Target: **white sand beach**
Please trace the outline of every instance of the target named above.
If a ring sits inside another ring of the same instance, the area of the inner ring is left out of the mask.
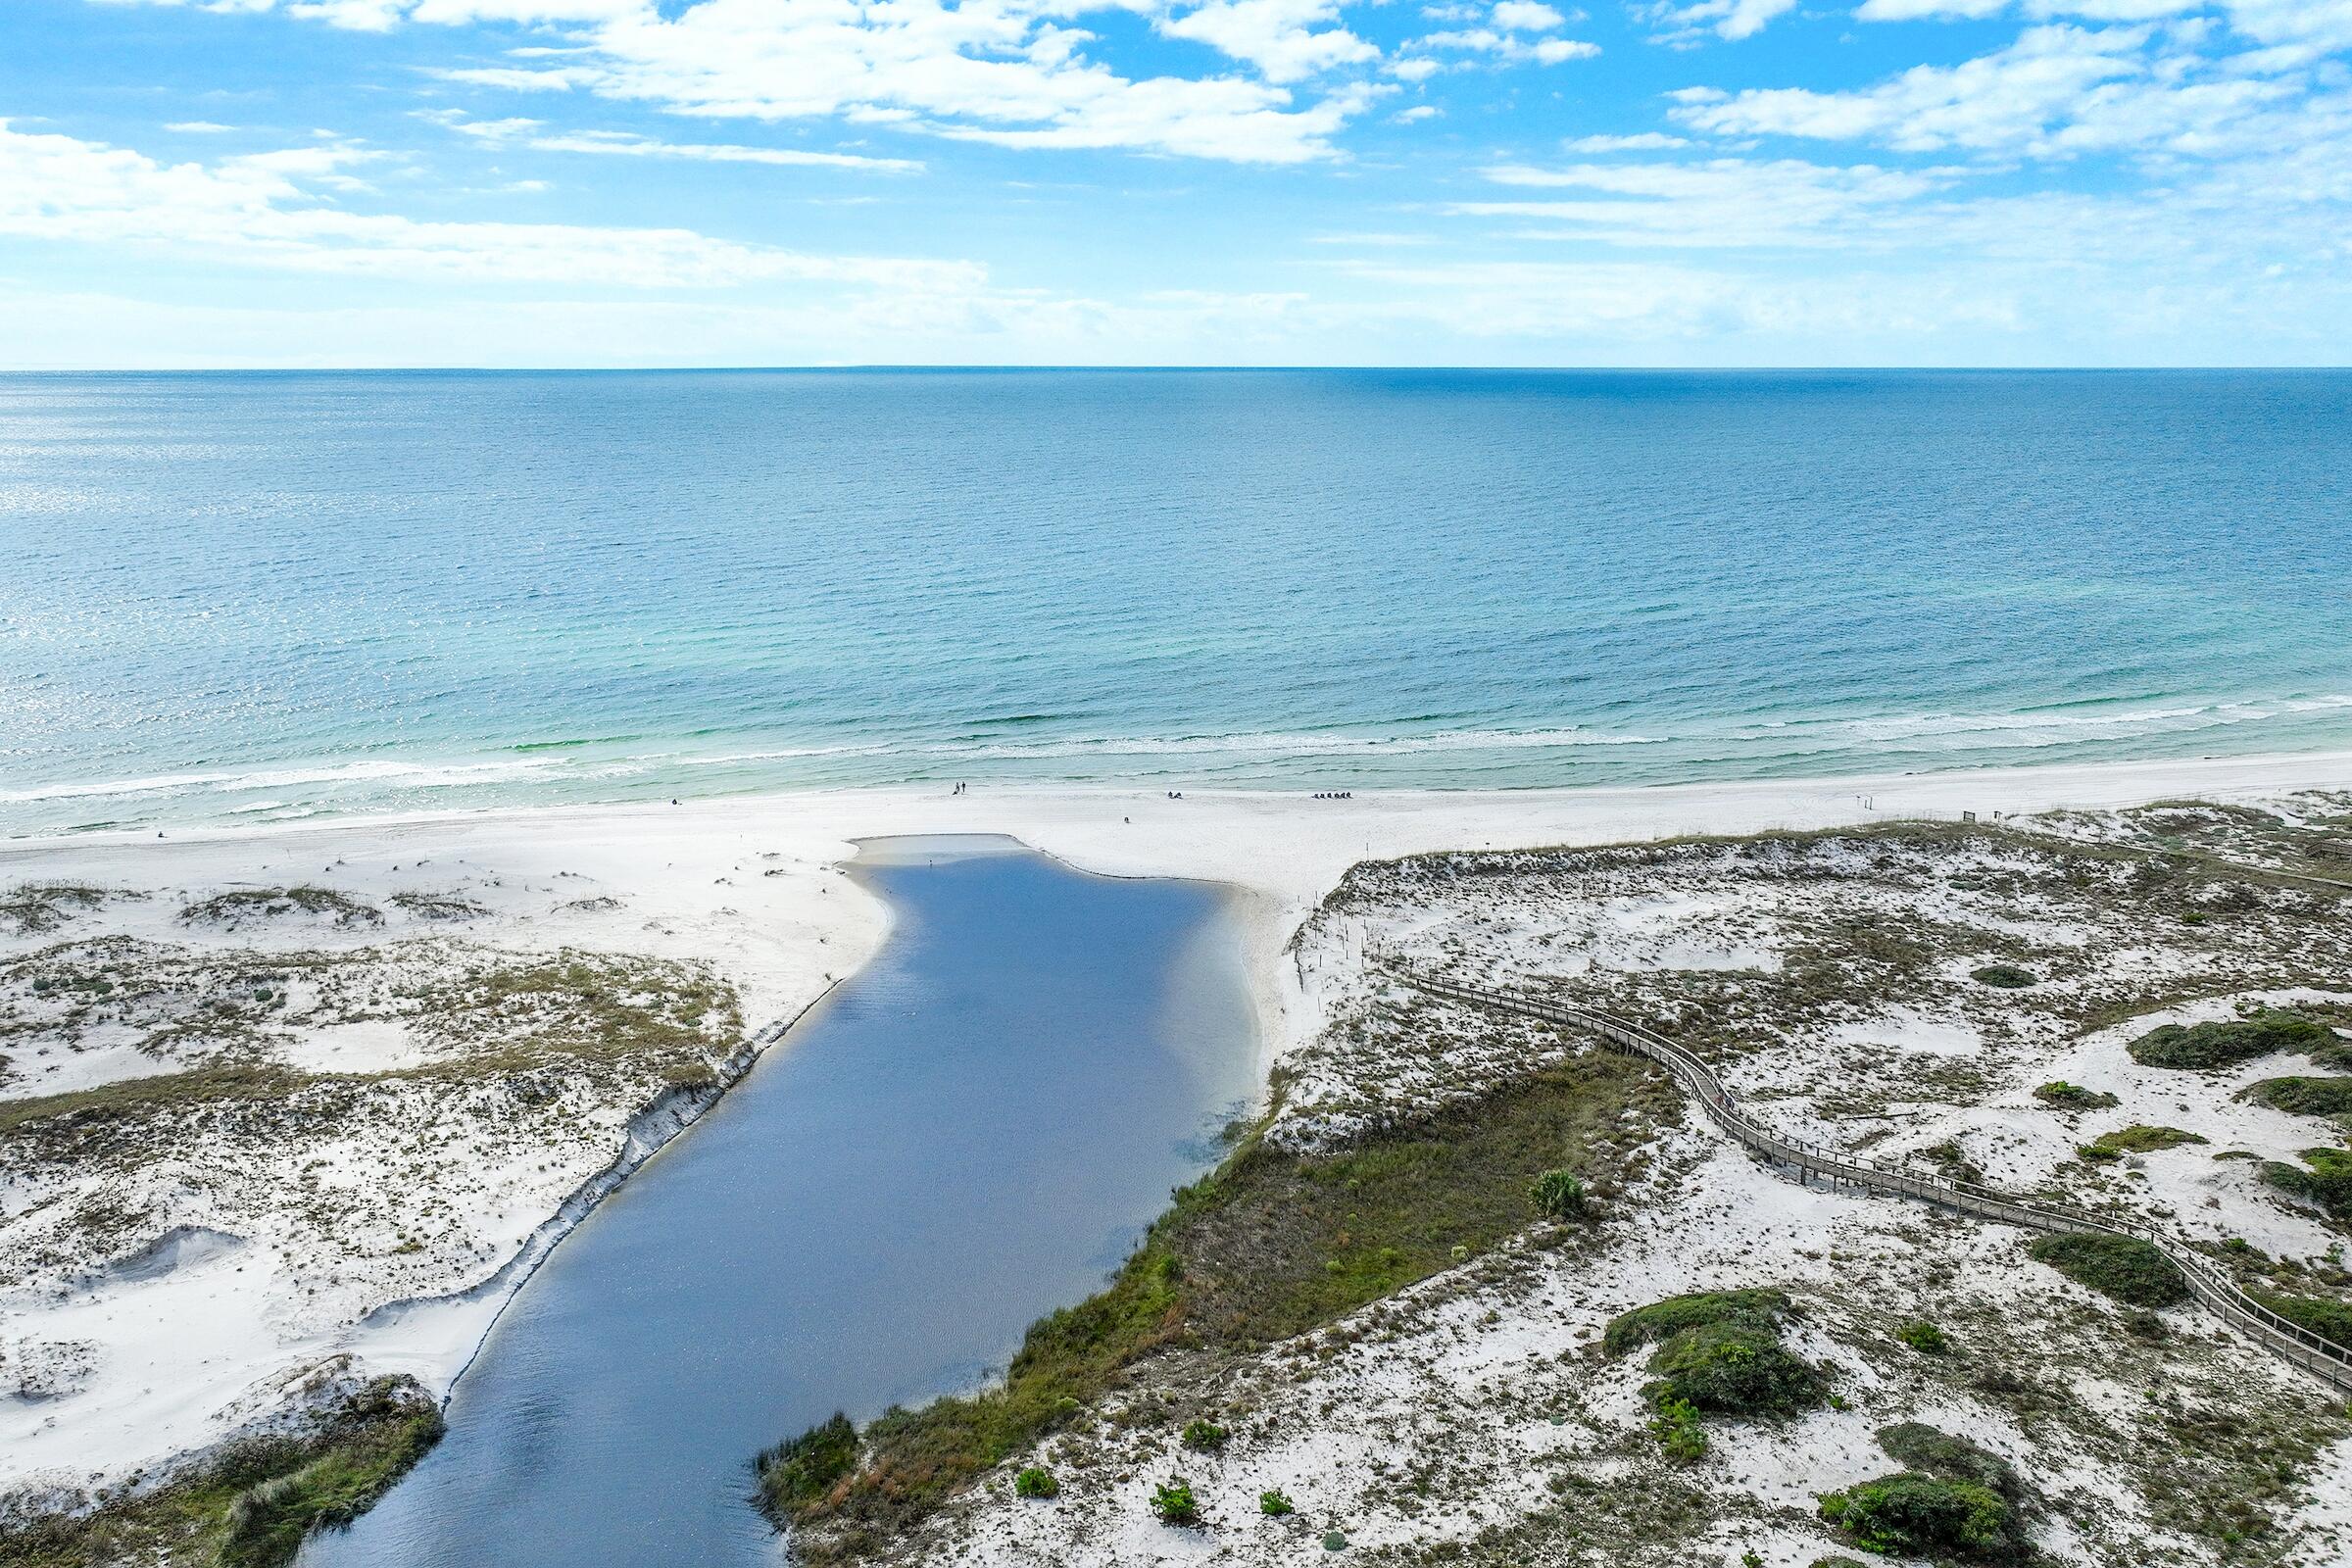
[[[2352,786],[2352,753],[2310,756],[1622,790],[1312,795],[1063,788],[892,789],[332,822],[275,829],[85,837],[0,845],[0,888],[67,884],[126,892],[58,928],[0,935],[0,961],[95,936],[232,953],[275,943],[345,952],[400,935],[428,955],[446,928],[475,948],[521,954],[585,950],[705,965],[737,991],[746,1038],[791,1018],[874,951],[888,916],[841,868],[858,839],[898,834],[1004,833],[1092,872],[1212,879],[1235,888],[1267,1066],[1321,1026],[1314,977],[1285,945],[1354,861],[1438,849],[1522,848],[1932,816],[2112,808],[2181,796],[2228,801]],[[16,1398],[0,1398],[0,1489],[108,1485],[199,1447],[283,1403],[287,1382],[341,1356],[363,1371],[406,1372],[444,1393],[535,1255],[623,1171],[686,1122],[708,1098],[589,1106],[587,1136],[554,1149],[468,1144],[463,1165],[468,1186],[405,1195],[438,1199],[435,1245],[331,1256],[183,1171],[142,1177],[162,1229],[145,1251],[94,1272],[24,1271],[0,1296],[0,1370],[17,1379]],[[303,1073],[368,1074],[426,1059],[437,1047],[396,1019],[293,1028],[273,1059]],[[0,1094],[21,1101],[174,1069],[172,1062],[95,1034],[73,1051],[12,1052]],[[222,890],[323,887],[383,914],[383,923],[189,927],[184,910]],[[306,1151],[298,1168],[362,1189],[394,1180],[396,1148],[363,1130]],[[0,1238],[26,1224],[58,1192],[18,1183],[0,1191]],[[447,928],[418,913],[440,898],[471,911]],[[415,1128],[440,1127],[428,1105]]]

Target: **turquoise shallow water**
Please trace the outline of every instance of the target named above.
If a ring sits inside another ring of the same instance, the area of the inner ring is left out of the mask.
[[[686,374],[347,374],[0,377],[0,833],[925,780],[1061,779],[1189,785],[1494,787],[1647,782],[2313,749],[2352,744],[2352,373],[717,372]]]

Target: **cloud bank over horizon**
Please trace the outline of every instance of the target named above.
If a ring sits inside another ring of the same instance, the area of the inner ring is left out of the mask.
[[[2352,353],[2352,0],[1640,0],[1589,10],[1519,0],[20,0],[0,30],[0,367],[822,364],[2347,364]]]

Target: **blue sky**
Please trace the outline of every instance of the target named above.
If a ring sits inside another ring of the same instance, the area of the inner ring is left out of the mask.
[[[364,365],[640,365],[888,363],[1632,365],[2352,363],[2352,0],[9,0],[0,10],[0,366],[19,368]]]

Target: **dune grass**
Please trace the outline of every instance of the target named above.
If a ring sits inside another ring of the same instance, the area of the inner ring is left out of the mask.
[[[1638,1059],[1596,1051],[1544,1070],[1488,1097],[1329,1156],[1302,1157],[1269,1145],[1253,1130],[1215,1172],[1183,1190],[1102,1293],[1034,1323],[1002,1383],[977,1394],[886,1412],[863,1429],[856,1471],[820,1491],[798,1485],[782,1465],[763,1466],[760,1499],[773,1521],[795,1528],[802,1560],[819,1565],[853,1561],[915,1524],[995,1465],[1023,1451],[1121,1382],[1128,1368],[1165,1348],[1246,1351],[1303,1333],[1453,1265],[1456,1247],[1486,1251],[1529,1224],[1528,1184],[1538,1172],[1563,1168],[1591,1183],[1680,1107],[1661,1075]]]
[[[308,1438],[256,1438],[230,1445],[206,1465],[150,1492],[109,1499],[85,1514],[53,1514],[0,1531],[0,1568],[103,1568],[131,1562],[160,1562],[208,1568],[284,1568],[312,1531],[346,1525],[372,1504],[439,1440],[443,1429],[438,1407],[411,1379],[379,1378],[362,1388],[323,1427]]]

